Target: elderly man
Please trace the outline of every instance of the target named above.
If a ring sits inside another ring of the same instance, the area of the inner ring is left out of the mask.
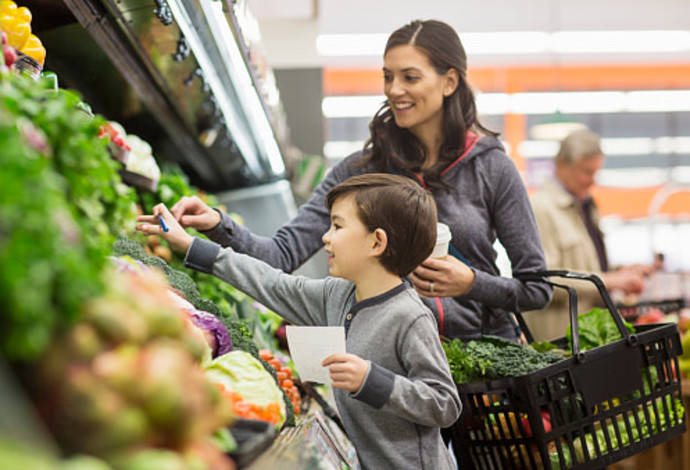
[[[555,158],[555,178],[547,182],[531,199],[540,233],[548,268],[598,274],[609,291],[619,291],[625,294],[638,293],[643,289],[644,276],[651,271],[652,267],[639,265],[620,267],[614,270],[609,269],[603,235],[599,228],[599,213],[591,194],[597,172],[603,166],[604,158],[598,135],[589,130],[579,130],[568,135],[561,143],[560,149]],[[556,289],[552,301],[545,310],[530,312],[525,315],[527,323],[536,340],[551,340],[564,336],[569,323],[567,294],[561,289]],[[583,313],[598,305],[603,305],[600,295],[592,283],[582,281],[557,279],[578,289],[578,313]]]

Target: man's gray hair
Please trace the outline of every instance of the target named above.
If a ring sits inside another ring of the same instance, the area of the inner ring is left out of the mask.
[[[601,148],[601,142],[599,136],[589,129],[583,129],[572,132],[562,140],[559,151],[555,158],[556,162],[562,162],[568,165],[571,165],[584,158],[590,158],[599,156],[604,154]]]

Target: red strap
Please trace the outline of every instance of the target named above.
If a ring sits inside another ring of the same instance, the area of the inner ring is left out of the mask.
[[[435,297],[436,302],[438,311],[439,325],[439,332],[442,339],[444,336],[444,311],[442,303],[439,297]]]

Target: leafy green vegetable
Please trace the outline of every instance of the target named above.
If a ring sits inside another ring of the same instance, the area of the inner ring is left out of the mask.
[[[458,384],[470,383],[475,377],[484,375],[487,366],[491,365],[491,361],[473,356],[467,349],[461,340],[457,339],[447,340],[441,342],[446,355],[453,380]]]
[[[443,343],[451,372],[456,383],[461,384],[478,380],[503,378],[524,375],[551,365],[564,359],[562,355],[553,352],[539,353],[531,347],[518,344],[497,336],[485,335],[479,340],[475,340],[464,343],[457,338]]]
[[[584,351],[622,339],[622,336],[608,310],[600,308],[593,308],[588,312],[578,316],[580,350]],[[566,332],[569,347],[572,347],[572,332],[569,325]],[[633,325],[623,319],[626,328],[632,333],[635,331]]]
[[[102,292],[103,287],[100,275],[116,232],[121,231],[123,222],[133,220],[132,192],[122,184],[103,141],[96,136],[103,117],[92,118],[75,108],[81,97],[71,92],[48,93],[44,85],[27,77],[0,73],[0,146],[2,157],[2,170],[0,174],[0,296],[3,300],[3,307],[0,311],[0,350],[9,360],[30,360],[42,352],[55,332],[76,322],[81,317],[80,308],[84,300]]]
[[[543,341],[541,342],[534,342],[530,343],[530,346],[536,351],[542,353],[557,350],[558,346],[548,341]]]
[[[281,411],[281,419],[277,426],[282,425],[286,417],[286,412],[283,393],[273,377],[267,372],[259,360],[247,352],[235,350],[216,358],[206,365],[206,374],[212,382],[223,385],[229,390],[237,392],[247,401],[262,406],[266,406],[272,403],[278,403]]]

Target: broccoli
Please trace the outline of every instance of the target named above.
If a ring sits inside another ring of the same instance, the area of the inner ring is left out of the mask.
[[[232,339],[234,348],[237,348],[247,352],[260,359],[258,349],[253,340],[253,335],[247,326],[243,323],[230,321],[226,325]]]
[[[113,245],[113,254],[116,256],[129,256],[133,259],[143,261],[143,258],[147,257],[147,256],[143,248],[139,243],[124,236],[120,236]]]

